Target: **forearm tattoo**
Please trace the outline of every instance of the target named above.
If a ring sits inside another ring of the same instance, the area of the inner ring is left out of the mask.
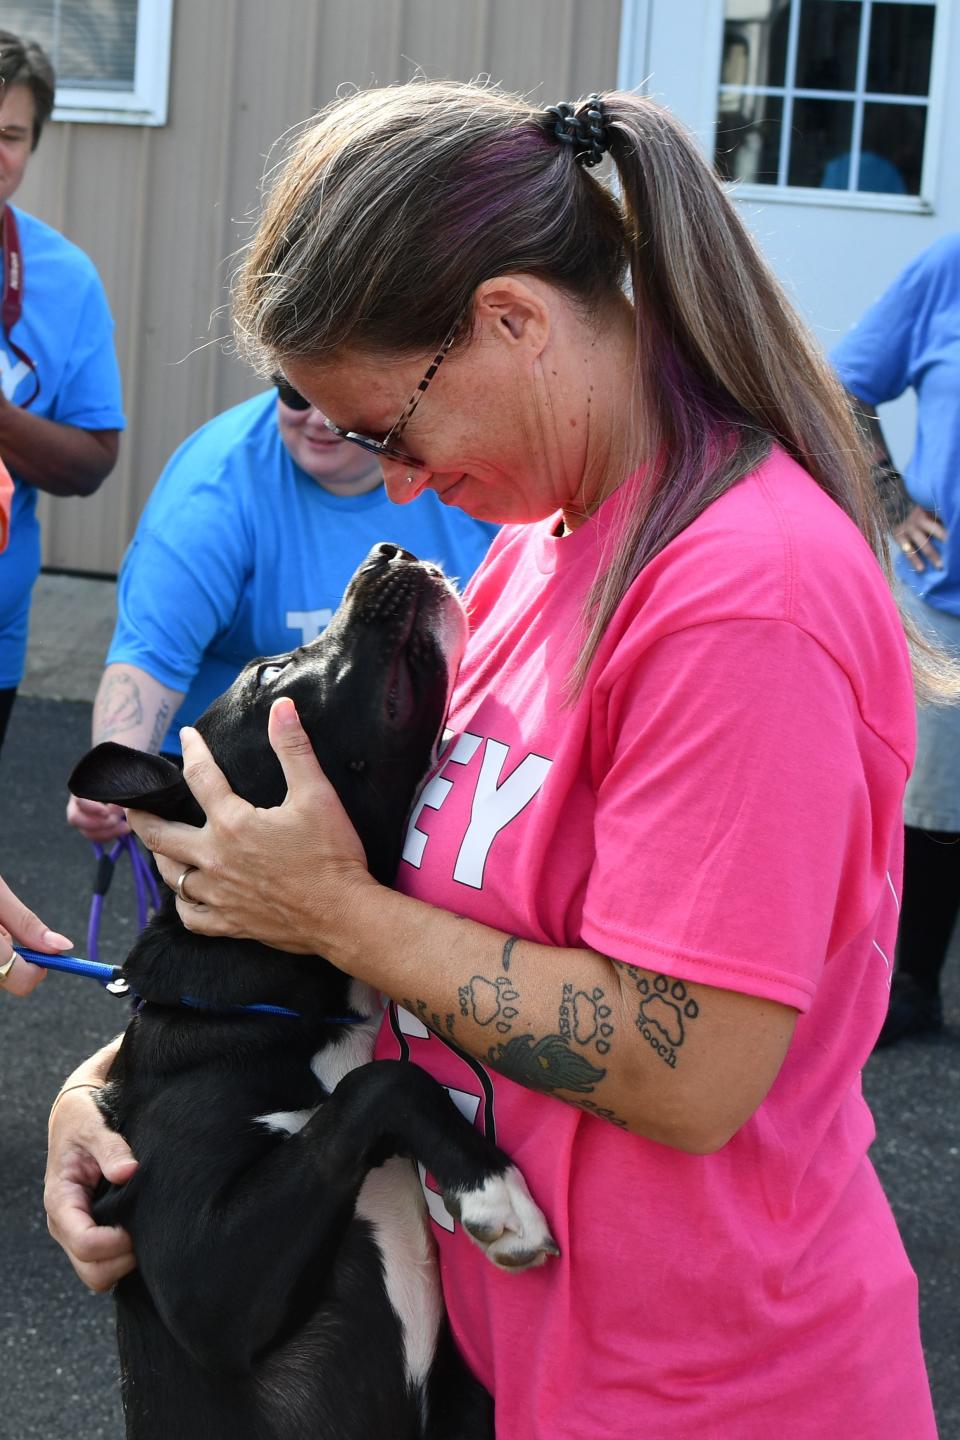
[[[597,1062],[609,1053],[614,1033],[613,1012],[602,987],[596,986],[588,993],[568,981],[561,981],[555,1031],[536,1036],[522,1020],[522,996],[517,982],[510,973],[511,957],[517,937],[510,937],[504,945],[501,966],[503,973],[492,977],[475,974],[458,991],[460,1017],[482,1028],[490,1028],[499,1038],[487,1049],[484,1059],[496,1070],[528,1088],[549,1094],[560,1092],[579,1097],[589,1095],[606,1078],[606,1067]],[[592,1102],[583,1107],[607,1114]]]
[[[683,981],[659,974],[654,975],[652,979],[623,962],[613,961],[620,974],[635,991],[638,997],[634,1024],[643,1038],[660,1059],[672,1069],[676,1069],[680,1052],[690,1032],[691,1025],[700,1015],[700,1006],[689,994]]]
[[[430,1009],[425,1000],[405,997],[400,1002],[407,1011],[421,1020],[423,1024],[427,1026],[440,1035],[447,1034],[452,1040],[454,1031],[454,1016],[451,1012],[442,1017],[437,1011]]]
[[[171,712],[171,704],[164,699],[156,713],[153,729],[148,744],[148,748],[151,753],[157,753],[169,727],[169,720]]]
[[[94,733],[97,743],[106,741],[116,734],[126,732],[143,723],[143,708],[138,683],[126,672],[120,672],[109,677],[96,702],[94,718]]]
[[[97,744],[140,728],[144,721],[144,709],[139,683],[127,672],[120,672],[110,676],[96,702],[94,720],[94,736]],[[146,747],[150,753],[157,753],[169,727],[171,712],[171,703],[164,698],[155,713],[152,729]]]
[[[478,1052],[474,1036],[468,1047],[495,1070],[527,1088],[557,1096],[624,1129],[628,1122],[593,1097],[607,1076],[608,1058],[617,1039],[618,1017],[629,1018],[642,1039],[669,1068],[676,1070],[681,1051],[701,1008],[682,981],[658,974],[652,975],[618,961],[611,961],[626,984],[612,996],[599,984],[586,989],[569,980],[559,979],[555,1028],[540,1034],[524,1015],[522,983],[511,962],[516,936],[505,942],[499,974],[474,974],[457,991],[458,1012],[440,1014],[421,999],[405,999],[402,1003],[426,1025],[455,1043],[461,1041],[463,1024],[489,1032],[492,1044]]]

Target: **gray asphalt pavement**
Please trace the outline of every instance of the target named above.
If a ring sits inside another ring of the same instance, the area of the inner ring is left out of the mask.
[[[110,1300],[88,1295],[45,1230],[41,1198],[46,1116],[50,1100],[71,1067],[124,1025],[124,1006],[91,981],[53,975],[23,1003],[0,997],[0,1391],[0,1440],[120,1439],[122,1432]],[[864,1076],[864,1088],[876,1116],[878,1137],[872,1153],[920,1279],[923,1334],[942,1440],[960,1440],[960,1211],[960,946],[955,944],[946,984],[947,1033],[932,1040],[905,1044],[871,1059]],[[82,700],[49,698],[55,683],[43,679],[18,701],[0,766],[3,823],[0,827],[0,871],[17,892],[52,925],[74,938],[79,954],[86,953],[86,927],[93,868],[91,850],[63,821],[66,775],[89,741],[90,708]],[[134,936],[134,905],[129,873],[118,873],[106,907],[101,958],[120,963]],[[810,1382],[829,1385],[830,1376],[816,1376]],[[856,1436],[855,1416],[847,1433]]]

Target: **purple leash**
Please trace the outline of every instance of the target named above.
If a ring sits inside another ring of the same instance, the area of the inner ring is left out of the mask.
[[[97,865],[88,929],[88,949],[91,959],[41,953],[14,944],[12,948],[28,963],[59,972],[95,979],[115,996],[137,998],[136,1010],[141,1009],[146,1002],[134,996],[121,968],[99,962],[98,941],[104,899],[110,886],[118,859],[125,850],[129,856],[137,897],[139,928],[143,929],[151,913],[160,907],[160,895],[154,874],[135,837],[129,834],[118,839],[109,850],[94,842]],[[251,1013],[302,1019],[300,1013],[286,1007],[266,1004],[216,1006],[196,997],[184,996],[178,1001],[181,1005],[217,1016]],[[362,1025],[368,1017],[351,1015],[325,1017],[325,1023],[333,1025]]]
[[[160,904],[160,894],[153,872],[136,839],[131,833],[121,837],[108,849],[94,842],[93,846],[97,861],[97,866],[87,932],[87,949],[93,963],[99,963],[99,937],[104,900],[111,884],[117,863],[124,852],[129,857],[137,899],[138,926],[141,931],[146,924],[150,913],[158,909]]]

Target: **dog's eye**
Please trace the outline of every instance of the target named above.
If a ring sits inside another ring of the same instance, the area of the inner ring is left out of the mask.
[[[283,664],[269,664],[262,667],[258,673],[257,680],[259,686],[264,686],[269,684],[288,667]]]

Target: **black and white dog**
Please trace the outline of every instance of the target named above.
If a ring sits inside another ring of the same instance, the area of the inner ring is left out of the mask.
[[[123,972],[140,1001],[102,1094],[103,1111],[141,1161],[129,1184],[107,1188],[95,1205],[98,1222],[125,1226],[134,1239],[139,1268],[115,1290],[127,1433],[131,1440],[476,1440],[493,1434],[491,1400],[465,1369],[445,1328],[437,1272],[414,1157],[431,1173],[461,1221],[495,1264],[523,1269],[557,1252],[544,1220],[509,1159],[463,1118],[441,1086],[413,1065],[370,1060],[380,1009],[377,997],[318,957],[291,957],[250,941],[201,938],[183,929],[170,893],[127,959]],[[370,551],[323,636],[290,654],[252,662],[197,725],[235,791],[257,806],[275,806],[286,792],[282,772],[265,736],[268,710],[278,695],[292,696],[319,758],[359,833],[373,876],[390,884],[398,865],[404,822],[436,748],[467,626],[460,602],[438,569],[385,542]],[[69,778],[72,793],[201,825],[204,817],[174,764],[109,742],[88,753]]]

